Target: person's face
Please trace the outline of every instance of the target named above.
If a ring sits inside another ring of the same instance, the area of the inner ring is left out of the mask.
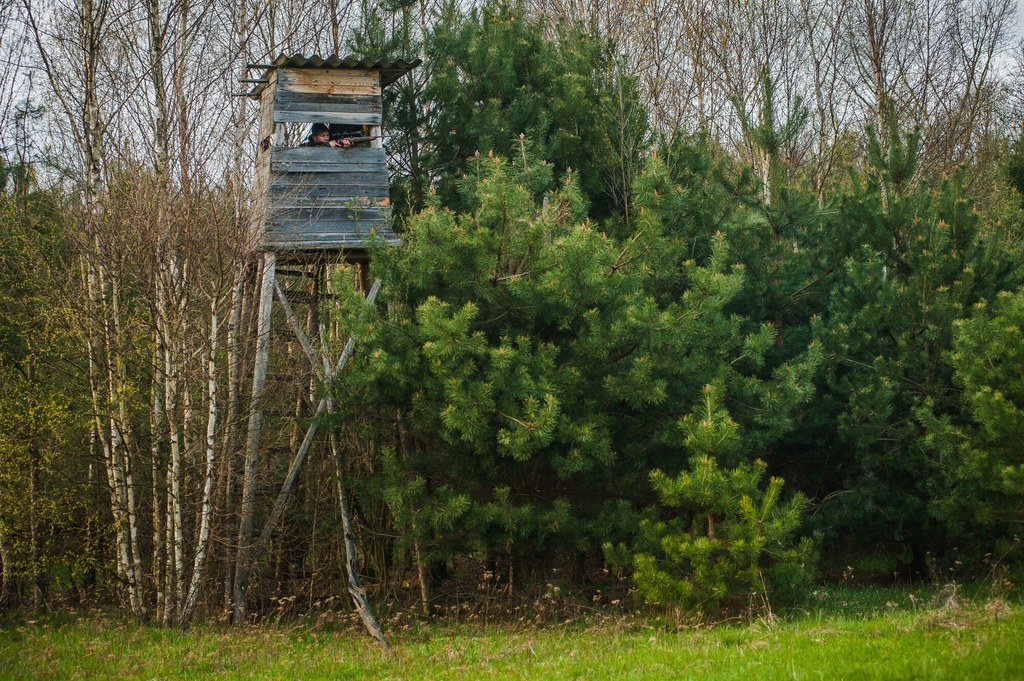
[[[314,134],[312,139],[316,143],[324,143],[329,142],[330,135],[329,131],[322,131]]]

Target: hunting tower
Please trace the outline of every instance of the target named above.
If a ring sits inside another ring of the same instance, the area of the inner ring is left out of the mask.
[[[265,68],[262,77],[256,79],[248,97],[259,101],[260,107],[255,191],[256,201],[251,242],[257,251],[287,253],[290,260],[334,252],[346,256],[358,256],[372,235],[397,243],[391,224],[386,157],[381,138],[382,112],[382,90],[421,63],[333,57],[326,58],[280,55],[272,64],[253,66]],[[349,148],[287,145],[287,124],[327,125],[335,142],[350,133],[362,140]]]
[[[280,55],[273,63],[248,65],[261,76],[243,81],[254,85],[246,95],[260,104],[253,214],[248,243],[261,262],[251,400],[248,417],[243,488],[239,514],[238,555],[233,583],[234,621],[243,622],[248,581],[282,515],[299,470],[323,422],[320,417],[334,409],[326,384],[344,367],[352,353],[354,338],[349,338],[342,351],[332,353],[326,338],[318,338],[320,287],[330,264],[344,261],[357,264],[363,283],[368,266],[367,245],[372,238],[399,243],[392,229],[385,150],[382,143],[382,90],[421,63],[333,57],[324,58]],[[267,377],[275,296],[297,340],[303,367],[295,368],[293,381],[303,395],[294,412],[309,418],[306,434],[290,453],[287,474],[261,532],[255,534],[255,504],[265,401]],[[386,642],[360,583],[356,547],[342,475],[344,464],[333,429],[329,429],[329,443],[335,462],[350,594],[368,629],[381,643]],[[328,133],[333,143],[315,145],[312,130]],[[374,300],[380,285],[375,282],[366,295]],[[301,319],[292,307],[299,304],[307,306]],[[282,286],[278,274],[286,276],[292,284]],[[233,315],[240,315],[241,303],[233,304]]]

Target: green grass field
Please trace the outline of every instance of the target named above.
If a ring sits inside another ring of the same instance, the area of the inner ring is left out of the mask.
[[[1024,679],[1024,609],[1018,603],[937,591],[864,588],[820,591],[813,607],[777,620],[698,626],[670,626],[642,616],[595,614],[565,623],[534,626],[472,622],[403,625],[390,628],[393,649],[384,651],[356,629],[335,622],[274,624],[239,629],[201,625],[186,633],[125,623],[96,614],[5,623],[0,630],[0,678],[201,678],[213,675],[229,678],[342,679],[668,679]]]

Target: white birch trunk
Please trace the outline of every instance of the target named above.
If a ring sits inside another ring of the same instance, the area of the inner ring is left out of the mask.
[[[241,357],[239,343],[243,303],[245,295],[245,283],[246,269],[241,259],[236,263],[232,293],[232,300],[227,335],[227,358],[228,366],[227,407],[224,451],[223,456],[223,507],[226,511],[232,507],[234,496],[234,468],[233,463],[238,445],[240,426]],[[233,588],[233,569],[230,561],[225,561],[224,574],[224,592],[223,597],[225,609],[231,606]]]
[[[118,574],[127,586],[129,604],[134,614],[141,615],[141,603],[138,594],[130,542],[130,526],[127,509],[128,504],[127,485],[123,454],[124,444],[118,421],[118,406],[116,372],[114,364],[115,346],[116,341],[111,321],[114,313],[109,307],[107,297],[108,286],[106,273],[101,265],[94,268],[95,278],[89,281],[94,284],[89,292],[91,320],[100,320],[102,354],[105,373],[105,392],[101,395],[98,390],[99,380],[95,382],[94,393],[98,433],[107,433],[101,439],[105,445],[104,455],[107,471],[113,520],[118,552]],[[94,239],[95,255],[100,253],[98,239]]]
[[[162,360],[163,354],[162,326],[158,312],[157,329],[154,335],[153,372],[154,377],[151,392],[150,418],[151,434],[150,448],[152,479],[152,577],[156,601],[156,618],[162,618],[165,605],[165,594],[163,586],[164,552],[164,520],[161,487],[161,461],[163,450],[165,422],[164,417],[164,395],[165,385]]]
[[[219,321],[217,310],[218,301],[215,297],[211,302],[209,348],[207,360],[207,398],[208,402],[205,455],[206,461],[205,478],[200,513],[200,522],[191,579],[184,605],[179,616],[179,626],[184,629],[189,626],[196,606],[200,587],[204,573],[213,516],[213,506],[212,502],[215,472],[215,437],[217,422],[217,396],[216,359]]]
[[[175,587],[176,579],[175,563],[172,559],[175,533],[174,520],[173,495],[171,489],[171,481],[170,462],[164,472],[166,493],[164,510],[166,520],[164,524],[165,532],[165,554],[166,558],[164,574],[165,607],[162,621],[165,626],[171,626],[174,621],[174,615],[176,611]]]
[[[163,453],[168,426],[174,419],[173,407],[168,409],[166,399],[168,392],[176,390],[168,381],[170,331],[168,316],[167,283],[164,277],[163,263],[167,253],[167,241],[164,224],[164,195],[157,198],[154,233],[158,236],[154,245],[158,255],[157,271],[153,274],[156,293],[156,359],[154,363],[154,384],[152,409],[153,437],[151,445],[153,476],[153,530],[154,580],[157,585],[157,606],[160,618],[166,625],[173,615],[174,601],[171,586],[173,579],[171,561],[173,529],[171,491],[167,478]],[[169,110],[164,62],[166,28],[162,21],[161,0],[147,0],[147,21],[149,32],[148,72],[152,83],[155,107],[153,112],[154,132],[155,172],[161,191],[169,185]]]
[[[112,422],[112,428],[118,432],[117,442],[119,446],[111,449],[115,458],[119,458],[117,466],[122,471],[124,488],[123,500],[127,525],[126,529],[131,556],[131,561],[127,568],[130,575],[129,583],[130,597],[134,614],[142,619],[146,615],[142,587],[143,583],[141,553],[139,546],[136,493],[128,445],[129,425],[126,402],[127,389],[126,368],[122,350],[123,336],[121,324],[120,290],[117,277],[111,277],[111,308],[114,334],[112,350],[115,358],[112,364],[114,370],[113,379],[115,387],[116,418]]]
[[[188,381],[183,378],[180,385],[182,398],[182,448],[175,476],[178,486],[176,493],[176,539],[175,543],[176,581],[176,596],[177,608],[176,617],[180,618],[184,607],[187,587],[185,528],[184,520],[185,514],[183,489],[185,485],[185,470],[194,456],[194,448],[191,435],[194,413]],[[181,352],[179,359],[183,356]]]
[[[228,375],[226,424],[224,459],[223,497],[225,510],[234,507],[235,468],[234,463],[239,442],[242,365],[239,343],[247,269],[242,257],[236,263],[232,293],[231,311],[228,326],[227,349]],[[234,202],[234,226],[237,242],[242,245],[243,254],[249,251],[248,240],[250,231],[247,224],[248,191],[244,170],[243,148],[249,129],[247,122],[247,104],[241,97],[232,99],[233,152],[230,179]],[[246,79],[250,36],[248,3],[242,0],[231,4],[232,26],[230,39],[232,44],[233,54],[237,55],[236,72],[239,79]],[[234,567],[230,561],[225,561],[224,576],[224,606],[229,609],[234,599]]]
[[[178,23],[174,48],[173,90],[177,119],[178,149],[178,161],[182,195],[187,202],[191,196],[190,143],[189,104],[186,96],[185,75],[188,66],[186,54],[186,40],[190,32],[190,0],[178,0]]]
[[[182,443],[181,430],[176,413],[178,400],[179,376],[177,364],[172,350],[169,346],[165,351],[166,392],[165,403],[169,433],[169,458],[166,473],[167,483],[167,535],[168,573],[172,575],[167,593],[168,607],[164,619],[165,623],[172,624],[180,606],[181,584],[184,577],[180,574],[183,568],[181,514],[180,498],[181,492],[181,471]],[[168,346],[173,345],[173,340],[169,339]]]
[[[164,264],[158,276],[162,281],[159,309],[163,317],[161,324],[164,338],[163,346],[164,406],[168,438],[168,458],[163,474],[166,481],[165,528],[166,563],[165,572],[165,609],[163,615],[163,623],[168,626],[174,623],[179,605],[179,562],[177,558],[180,551],[179,540],[181,535],[179,497],[181,491],[179,475],[182,443],[178,414],[179,369],[175,356],[175,323],[174,306],[171,301],[176,287],[170,264]]]

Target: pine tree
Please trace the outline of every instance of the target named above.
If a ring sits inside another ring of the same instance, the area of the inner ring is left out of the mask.
[[[940,452],[938,463],[941,486],[932,506],[935,513],[960,534],[972,538],[979,553],[1007,546],[1019,532],[1019,526],[1024,520],[1024,420],[1024,377],[1019,369],[1024,363],[1024,291],[1001,292],[990,305],[980,302],[974,307],[972,317],[956,323],[952,350],[948,354],[960,392],[962,411],[935,417],[935,405],[929,401],[918,411],[928,429],[927,444]]]
[[[351,43],[355,53],[378,58],[382,55],[425,58],[424,65],[401,83],[385,92],[385,116],[392,132],[389,149],[396,172],[392,179],[393,196],[399,216],[425,208],[430,191],[438,193],[442,204],[458,212],[466,210],[459,187],[474,170],[475,157],[491,153],[508,159],[517,156],[521,138],[530,140],[535,157],[551,164],[557,177],[581,169],[575,185],[590,204],[595,219],[624,213],[634,172],[639,168],[648,130],[646,111],[639,100],[635,80],[623,71],[608,41],[568,26],[547,27],[541,20],[530,17],[522,3],[498,0],[464,11],[455,2],[442,5],[433,24],[419,33],[410,20],[410,3],[404,2],[390,12],[371,6]]]
[[[929,511],[933,495],[944,496],[938,453],[922,441],[923,427],[918,411],[927,404],[935,417],[959,410],[948,352],[952,347],[954,325],[975,304],[1020,279],[995,236],[982,222],[955,176],[929,187],[908,182],[914,175],[917,143],[893,128],[885,157],[876,149],[870,155],[875,181],[859,175],[840,205],[842,220],[862,244],[845,259],[842,277],[833,284],[828,315],[822,324],[824,348],[830,357],[821,404],[834,411],[837,428],[823,467],[822,487],[830,497],[817,516],[834,548],[849,550],[847,562],[859,555],[883,573],[907,567],[923,572],[927,551],[944,554],[963,539],[935,519]]]
[[[765,489],[760,485],[767,466],[760,459],[725,468],[719,460],[735,457],[735,449],[740,445],[739,428],[722,405],[721,389],[709,384],[703,390],[701,403],[679,423],[684,435],[683,444],[690,457],[688,467],[673,477],[657,469],[651,472],[651,482],[659,498],[662,519],[646,519],[641,525],[635,548],[604,546],[612,562],[631,564],[639,595],[648,603],[717,615],[721,607],[746,607],[759,610],[799,597],[812,580],[816,561],[814,540],[797,537],[806,500],[799,493],[784,503],[782,499],[783,479],[772,476]]]
[[[692,406],[706,383],[719,381],[743,424],[744,459],[790,427],[792,408],[810,398],[810,377],[820,358],[815,349],[758,377],[763,356],[774,335],[769,325],[745,334],[742,320],[724,311],[745,284],[742,268],[731,267],[724,237],[713,236],[705,264],[681,260],[677,231],[663,222],[649,183],[637,182],[636,232],[621,241],[605,233],[586,217],[586,202],[569,176],[550,194],[552,166],[535,159],[527,139],[513,162],[479,156],[460,191],[471,212],[459,215],[436,204],[411,219],[401,249],[376,253],[375,266],[384,283],[389,312],[360,333],[362,351],[344,385],[350,426],[363,428],[362,437],[379,441],[396,427],[373,419],[370,412],[398,414],[400,438],[384,469],[398,532],[416,535],[421,556],[475,555],[501,559],[518,575],[550,566],[557,556],[596,551],[603,542],[633,536],[640,511],[654,500],[647,475],[654,466],[674,473],[679,467],[673,423]],[[444,526],[433,524],[439,510],[449,508]],[[665,172],[653,162],[647,176]]]

